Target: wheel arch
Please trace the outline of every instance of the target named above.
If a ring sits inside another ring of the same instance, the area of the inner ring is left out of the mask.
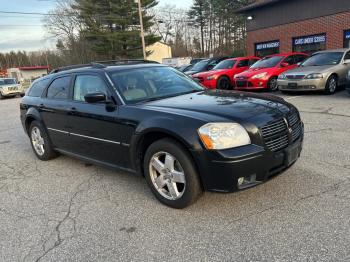
[[[28,135],[29,132],[29,128],[32,122],[34,121],[38,121],[42,122],[42,119],[38,111],[33,108],[30,108],[26,114],[24,123],[25,125],[25,129]]]
[[[133,161],[134,169],[140,174],[144,177],[143,163],[145,154],[148,148],[155,142],[161,139],[165,139],[167,138],[175,141],[179,144],[184,148],[191,158],[193,162],[199,177],[201,185],[203,186],[202,180],[200,175],[198,166],[191,152],[191,147],[187,141],[180,136],[175,133],[165,129],[159,128],[152,129],[146,130],[141,134],[137,135],[138,136],[133,142],[131,146],[131,158]]]

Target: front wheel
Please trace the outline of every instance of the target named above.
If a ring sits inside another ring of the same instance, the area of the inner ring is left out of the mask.
[[[337,88],[338,84],[337,77],[334,75],[332,75],[332,77],[331,75],[327,81],[325,88],[325,93],[326,95],[330,95],[334,94]]]
[[[196,201],[202,191],[201,186],[195,166],[190,156],[182,145],[171,139],[162,139],[152,144],[148,149],[145,155],[144,162],[144,166],[145,176],[148,184],[156,198],[162,203],[168,206],[179,209],[187,207]]]
[[[1,101],[4,97],[0,91],[0,99]]]
[[[230,81],[228,77],[223,76],[219,78],[217,82],[217,89],[222,90],[228,90],[232,89],[232,87]]]
[[[277,77],[273,77],[269,79],[267,86],[269,91],[273,92],[278,90],[278,88]]]

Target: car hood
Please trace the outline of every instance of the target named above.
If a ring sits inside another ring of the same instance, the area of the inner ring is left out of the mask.
[[[185,74],[188,75],[193,75],[199,73],[199,71],[189,70],[191,71],[186,71]]]
[[[270,73],[272,69],[273,71],[273,68],[252,68],[248,69],[249,70],[242,72],[244,73],[237,74],[236,77],[243,77],[241,76],[249,78],[255,75],[266,72],[269,73]]]
[[[336,65],[328,65],[324,66],[314,66],[298,67],[294,69],[288,71],[284,74],[306,74],[304,75],[315,73],[324,73],[336,67]]]
[[[216,90],[207,90],[196,93],[179,96],[146,103],[142,106],[146,109],[154,110],[176,114],[180,114],[185,116],[192,117],[206,121],[225,121],[229,120],[241,123],[254,121],[253,122],[258,125],[261,123],[265,124],[268,120],[274,120],[278,117],[285,116],[293,107],[281,98],[271,95],[252,94],[241,92],[224,91]]]
[[[219,69],[217,70],[213,70],[205,72],[198,73],[193,75],[195,77],[206,77],[218,74],[220,74],[226,71],[225,69]]]

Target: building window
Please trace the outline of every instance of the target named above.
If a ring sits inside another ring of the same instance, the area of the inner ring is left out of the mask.
[[[255,56],[262,57],[264,57],[270,55],[279,53],[280,43],[280,41],[279,40],[275,40],[273,41],[266,42],[260,43],[256,43],[255,46]]]
[[[350,28],[349,30],[345,30],[344,33],[344,48],[350,48]]]
[[[293,52],[301,52],[311,54],[318,51],[325,50],[326,48],[326,35],[325,33],[323,34],[314,35],[299,37],[293,38],[293,44],[292,42],[293,48]]]

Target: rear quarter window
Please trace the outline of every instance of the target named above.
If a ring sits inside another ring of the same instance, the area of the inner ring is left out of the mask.
[[[34,97],[41,97],[43,93],[44,90],[48,84],[50,80],[51,79],[42,79],[44,80],[40,80],[34,83],[29,90],[27,96]]]

